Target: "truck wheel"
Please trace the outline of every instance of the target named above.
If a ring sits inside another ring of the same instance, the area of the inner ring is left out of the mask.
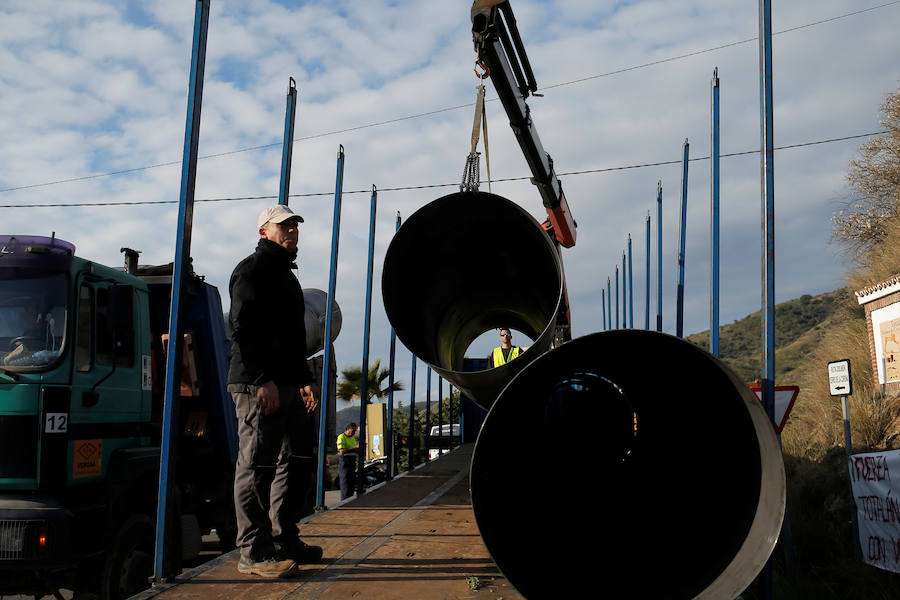
[[[149,579],[153,574],[156,529],[153,521],[146,515],[136,514],[128,517],[120,527],[105,562],[101,585],[101,599],[106,600],[123,600],[149,587]]]

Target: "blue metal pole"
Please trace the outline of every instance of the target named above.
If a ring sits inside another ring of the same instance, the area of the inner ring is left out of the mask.
[[[372,293],[372,283],[374,258],[377,194],[377,187],[373,184],[370,202],[370,221],[365,304],[361,386],[360,391],[361,404],[359,421],[360,431],[359,435],[360,439],[357,462],[357,495],[365,493],[365,476],[364,465],[368,440],[367,435],[368,376],[369,368],[370,333]]]
[[[396,335],[392,327],[391,330],[390,341],[389,370],[388,406],[387,413],[387,426],[388,436],[386,446],[386,477],[389,481],[394,475],[394,454],[395,438],[393,424],[393,414],[394,410],[393,393],[396,344]]]
[[[662,288],[662,188],[661,181],[658,181],[657,196],[657,319],[656,330],[662,332],[662,301],[663,295]]]
[[[450,429],[450,437],[448,445],[452,451],[453,445],[453,424],[455,424],[453,413],[453,407],[452,386],[451,389],[451,393],[448,399],[448,410]]]
[[[439,455],[443,453],[442,446],[443,448],[443,435],[442,424],[440,421],[440,416],[442,413],[442,401],[443,397],[442,388],[442,379],[439,375],[438,382],[438,403],[439,425]],[[450,385],[448,381],[448,386]]]
[[[648,211],[646,222],[646,261],[645,312],[645,329],[650,330],[650,301],[651,269],[650,260],[651,246],[651,231],[650,212]]]
[[[413,449],[415,426],[415,395],[416,373],[416,356],[412,354],[410,397],[409,426],[408,437],[408,471],[412,471],[414,467],[413,462]]]
[[[393,479],[395,469],[394,460],[394,443],[395,439],[394,432],[393,423],[394,401],[393,397],[394,391],[395,369],[396,341],[396,334],[392,326],[390,336],[389,379],[388,404],[387,427],[390,439],[387,445],[387,480]],[[400,229],[401,219],[399,211],[396,216],[396,221],[395,232]]]
[[[333,224],[331,248],[328,300],[326,312],[323,370],[322,378],[323,382],[320,407],[320,416],[317,477],[317,509],[324,509],[324,474],[327,444],[326,436],[327,430],[327,409],[329,400],[334,401],[335,399],[329,399],[331,364],[333,360],[332,333],[333,307],[335,303],[335,297],[339,241],[340,219],[344,165],[344,149],[340,144],[337,159],[335,191],[333,206]]]
[[[607,323],[607,318],[606,303],[605,290],[601,288],[601,296],[602,318],[602,326],[603,330],[608,330]]]
[[[610,330],[614,328],[612,320],[613,319],[612,306],[611,281],[608,276],[607,281],[606,299],[607,303],[608,325]]]
[[[180,556],[173,561],[167,554],[172,549],[166,547],[166,527],[174,518],[168,514],[171,493],[170,472],[172,465],[172,441],[176,415],[174,405],[180,395],[181,369],[183,353],[183,325],[181,317],[181,299],[184,273],[189,272],[197,158],[209,13],[209,0],[196,0],[195,5],[195,15],[184,143],[178,220],[173,271],[169,324],[169,334],[160,457],[160,466],[157,509],[154,570],[154,582],[159,583],[178,574],[172,571],[172,562],[179,563]]]
[[[287,206],[289,202],[289,193],[291,169],[292,151],[297,95],[296,85],[294,79],[290,76],[286,102],[285,127],[283,145],[283,152],[281,170],[281,181],[279,191],[279,197],[278,204]]]
[[[626,253],[623,249],[622,262],[622,327],[623,329],[628,327],[627,321],[628,311],[627,293],[628,289],[626,282],[626,276],[627,272],[626,265]]]
[[[431,389],[432,369],[430,365],[428,365],[426,379],[426,401],[425,432],[425,454],[424,458],[425,462],[429,462],[430,438],[431,399]]]
[[[761,110],[761,149],[762,249],[763,263],[762,267],[763,291],[762,301],[764,362],[762,377],[763,402],[773,421],[774,395],[774,199],[774,159],[772,85],[771,16],[771,0],[760,0],[760,88]]]
[[[710,352],[715,356],[719,356],[719,299],[720,283],[719,279],[720,271],[720,196],[719,161],[720,157],[719,84],[718,69],[715,68],[711,84],[712,105],[711,124],[711,262],[710,317]]]
[[[615,322],[615,326],[618,330],[620,321],[619,320],[619,268],[616,264],[615,271],[615,289],[616,299]]]
[[[774,150],[772,55],[772,25],[771,0],[759,0],[759,35],[760,117],[762,228],[762,311],[763,346],[764,358],[761,379],[762,403],[774,424],[775,366],[775,333],[774,318],[775,314],[774,253]],[[773,566],[771,556],[763,569],[761,590],[764,598],[771,598],[773,585]]]
[[[677,259],[679,271],[676,304],[676,336],[683,337],[684,288],[686,232],[687,214],[688,166],[689,158],[689,144],[687,139],[685,139],[683,150],[682,197],[681,202],[680,235],[680,240],[679,251]]]
[[[633,283],[632,240],[630,234],[628,234],[627,242],[628,260],[628,286],[629,308],[629,327],[634,329],[634,306]]]
[[[447,385],[447,402],[451,407],[453,404],[453,386],[448,380]],[[444,452],[444,444],[443,440],[444,430],[444,412],[442,408],[441,413],[441,454],[445,453]],[[450,426],[451,441],[453,438],[452,436],[453,432],[453,424],[451,421]]]

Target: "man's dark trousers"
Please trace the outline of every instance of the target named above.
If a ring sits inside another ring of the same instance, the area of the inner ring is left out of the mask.
[[[235,471],[235,506],[238,532],[236,542],[243,556],[259,561],[275,554],[274,538],[292,541],[299,539],[297,523],[300,519],[312,472],[313,461],[307,410],[300,398],[299,385],[278,385],[280,410],[265,416],[257,406],[256,394],[257,386],[242,384],[229,384],[228,389],[235,403],[240,444]]]
[[[341,495],[341,501],[355,494],[356,480],[356,464],[357,457],[354,455],[341,455],[339,459],[339,475]]]

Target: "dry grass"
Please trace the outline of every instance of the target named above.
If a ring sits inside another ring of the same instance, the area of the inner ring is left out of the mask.
[[[862,308],[858,305],[855,296],[851,295],[811,354],[810,359],[793,374],[801,390],[782,438],[786,454],[818,460],[832,447],[844,445],[843,423],[840,399],[829,396],[826,366],[829,361],[849,358],[852,364],[853,384],[850,416],[853,446],[857,449],[882,449],[900,446],[900,397],[884,396],[871,371],[869,337]],[[856,290],[886,280],[900,272],[900,220],[893,220],[886,226],[887,238],[873,252],[859,259],[857,268],[846,277],[849,288]]]
[[[782,436],[788,487],[788,519],[793,534],[789,550],[794,558],[788,563],[785,539],[779,541],[780,550],[774,554],[776,565],[775,585],[778,597],[789,600],[821,599],[826,600],[886,600],[897,597],[898,575],[863,563],[853,542],[850,518],[852,510],[848,490],[841,399],[830,396],[827,377],[827,362],[849,358],[852,364],[853,394],[850,400],[850,418],[853,450],[857,452],[900,447],[900,397],[884,397],[872,373],[869,340],[863,311],[852,293],[834,314],[805,360],[791,375],[791,383],[798,383],[801,391]],[[888,238],[875,257],[860,261],[858,269],[847,278],[848,287],[856,290],[883,281],[900,272],[900,222],[891,222]],[[744,598],[760,597],[757,589],[749,589]]]

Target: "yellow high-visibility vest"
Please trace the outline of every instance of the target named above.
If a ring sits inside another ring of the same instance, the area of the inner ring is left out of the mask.
[[[504,359],[503,351],[502,347],[496,347],[493,351],[492,360],[493,358],[493,366],[498,367],[518,357],[521,349],[517,346],[513,346],[510,350],[508,358]]]
[[[337,446],[338,450],[347,450],[359,447],[358,446],[358,442],[356,438],[352,436],[348,436],[344,433],[342,433],[337,436]]]

